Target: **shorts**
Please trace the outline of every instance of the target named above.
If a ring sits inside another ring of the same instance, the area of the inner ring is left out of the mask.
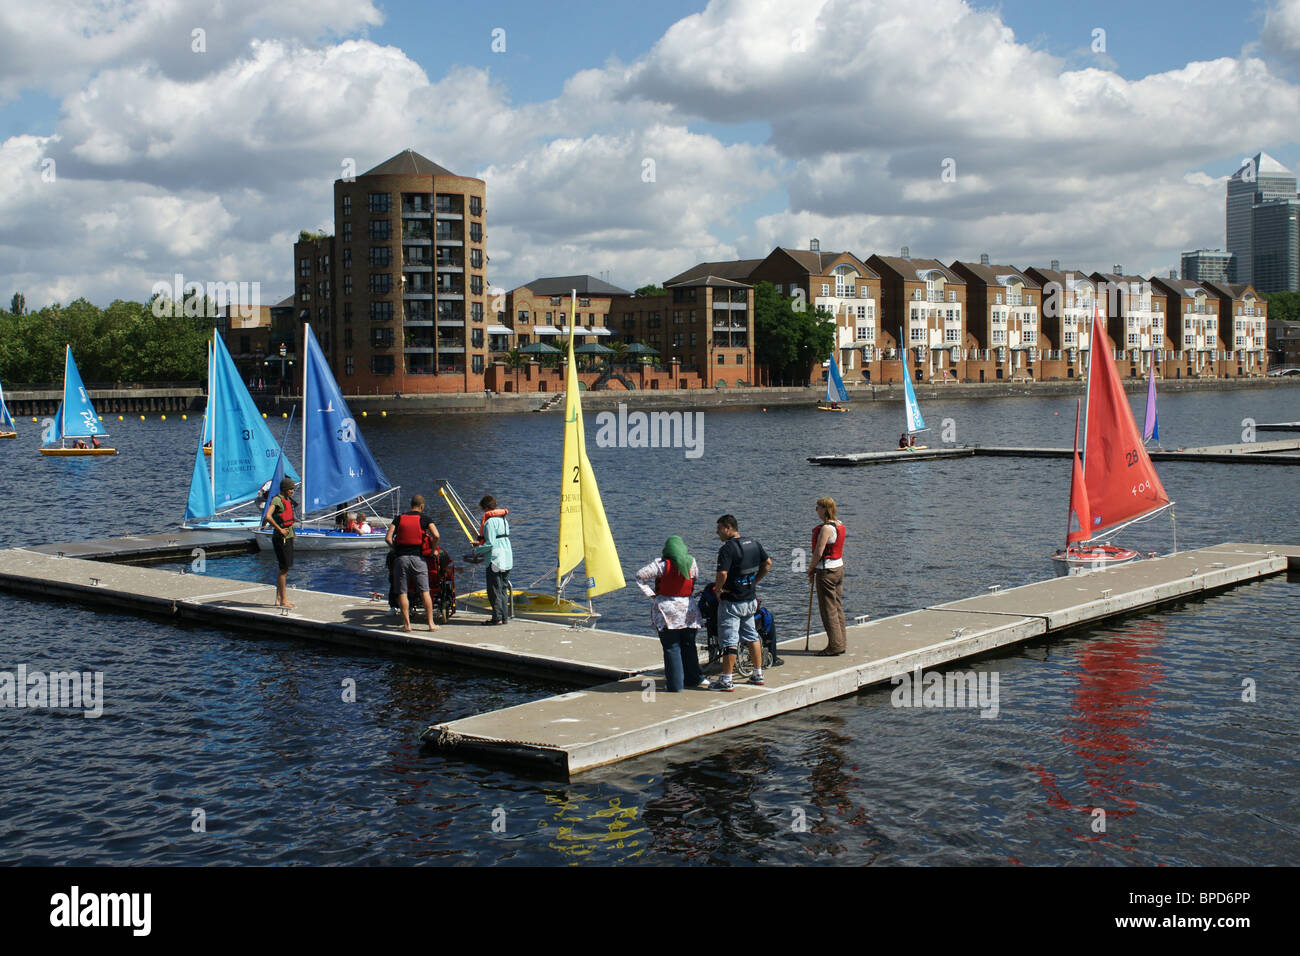
[[[292,568],[294,561],[294,537],[283,537],[277,533],[272,535],[273,546],[279,566],[279,571],[287,571]]]
[[[396,591],[399,595],[407,593],[412,584],[421,594],[429,591],[429,583],[428,568],[423,557],[416,555],[398,555],[394,565],[394,571]]]
[[[754,616],[758,608],[756,599],[743,602],[720,601],[718,611],[718,633],[720,643],[724,649],[737,648],[741,639],[750,642],[758,641],[759,637],[754,624]]]

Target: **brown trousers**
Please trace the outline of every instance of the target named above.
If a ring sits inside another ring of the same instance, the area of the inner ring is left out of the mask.
[[[842,594],[842,587],[844,576],[844,566],[833,569],[815,571],[815,578],[819,612],[823,626],[828,636],[828,650],[839,653],[846,650],[846,624],[843,611]]]

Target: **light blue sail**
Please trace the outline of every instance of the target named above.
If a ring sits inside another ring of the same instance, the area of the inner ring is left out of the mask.
[[[63,435],[62,431],[63,411],[63,404],[61,401],[52,419],[46,419],[49,423],[42,433],[42,443],[47,446],[61,443]]]
[[[917,432],[926,430],[926,426],[917,402],[910,375],[909,362],[905,359],[903,363],[907,428],[907,432]]]
[[[330,508],[337,504],[390,488],[391,484],[373,457],[340,391],[309,325],[304,325],[304,445],[302,505],[305,514]]]
[[[10,431],[14,430],[14,423],[4,400],[3,387],[4,386],[0,385],[0,430]]]
[[[280,448],[242,381],[230,355],[219,335],[215,335],[209,349],[209,393],[203,428],[199,440],[186,514],[186,523],[210,516],[253,500],[275,471]],[[211,464],[204,460],[203,445],[212,441]],[[297,481],[297,472],[289,468],[290,475]]]
[[[65,346],[65,378],[62,408],[59,418],[61,433],[60,438],[85,438],[107,435],[106,430],[100,422],[86,390],[69,346]]]
[[[833,354],[832,354],[829,361],[829,370],[827,380],[827,388],[826,401],[831,402],[847,402],[849,398],[837,364]]]

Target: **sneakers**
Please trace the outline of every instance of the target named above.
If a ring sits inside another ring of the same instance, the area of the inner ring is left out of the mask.
[[[698,684],[694,685],[696,689],[707,690],[712,689],[712,682],[707,678],[701,680]]]
[[[747,683],[751,685],[760,686],[765,686],[765,681],[762,675],[756,672],[749,677]]]
[[[730,676],[722,676],[713,680],[708,683],[708,689],[722,691],[730,692],[734,690],[734,685]]]

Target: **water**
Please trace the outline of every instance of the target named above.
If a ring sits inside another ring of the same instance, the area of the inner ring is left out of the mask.
[[[895,709],[888,686],[604,768],[565,785],[424,752],[416,737],[427,724],[552,695],[564,686],[153,620],[0,594],[5,640],[0,670],[103,670],[107,703],[99,720],[57,710],[0,710],[2,862],[45,863],[506,863],[626,862],[1291,864],[1300,846],[1296,769],[1298,581],[1278,578],[981,660],[972,669],[999,674],[1000,715],[990,720],[971,710]],[[809,467],[806,455],[891,446],[902,428],[900,403],[859,403],[848,416],[789,409],[705,412],[705,455],[689,461],[680,450],[596,449],[594,413],[587,413],[590,451],[627,575],[657,555],[667,534],[681,533],[705,569],[712,565],[715,517],[732,511],[777,561],[762,593],[784,637],[801,633],[808,594],[792,550],[808,547],[817,496],[833,495],[849,528],[846,613],[879,616],[1046,577],[1063,533],[1068,460],[961,459],[859,469]],[[10,504],[0,542],[8,545],[164,529],[182,514],[199,420],[112,423],[120,457],[94,461],[40,459],[30,420],[2,452],[0,499]],[[365,419],[365,436],[392,479],[433,499],[437,478],[450,478],[468,500],[490,491],[511,509],[518,584],[550,581],[559,480],[559,415]],[[1171,463],[1159,467],[1176,507],[1180,548],[1228,541],[1293,541],[1297,474],[1288,468]],[[951,418],[961,442],[1067,445],[1075,403],[1058,397],[925,402],[932,428]],[[1296,420],[1300,390],[1162,396],[1161,431],[1167,447],[1241,440],[1242,420]],[[382,555],[300,556],[291,583],[356,594],[382,589]],[[605,628],[646,631],[649,608],[633,587],[598,600]],[[272,581],[273,557],[257,555],[208,561],[211,575]],[[1126,544],[1167,551],[1171,529],[1165,517],[1134,529]],[[439,501],[434,513],[447,542],[460,535]],[[1245,679],[1256,681],[1257,702],[1241,701]],[[357,702],[343,702],[343,681],[356,681]],[[191,831],[200,810],[207,832]]]

